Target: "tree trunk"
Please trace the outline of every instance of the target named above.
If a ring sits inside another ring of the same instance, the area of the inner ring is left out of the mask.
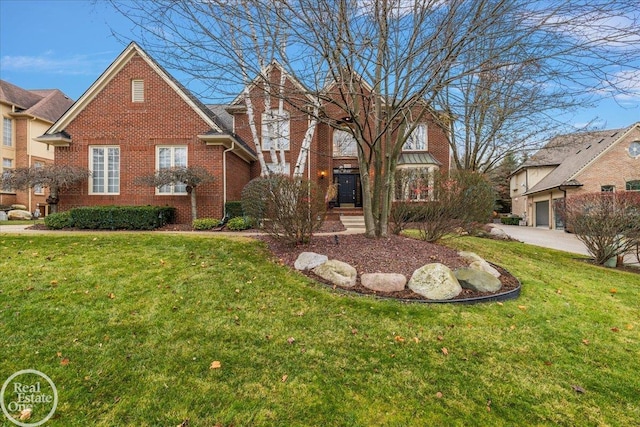
[[[196,193],[195,188],[191,187],[191,190],[187,189],[190,195],[191,211],[191,213],[192,221],[197,219],[197,210]]]

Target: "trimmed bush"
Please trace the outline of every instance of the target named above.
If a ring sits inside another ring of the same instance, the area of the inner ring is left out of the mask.
[[[83,229],[109,229],[113,230],[117,229],[132,230],[150,230],[161,227],[169,223],[174,223],[176,216],[176,209],[172,207],[144,206],[97,206],[95,207],[87,207],[75,208],[70,211],[71,218],[75,227]]]
[[[519,225],[519,222],[523,219],[520,217],[514,216],[512,217],[504,217],[500,219],[501,223],[507,225]]]
[[[242,206],[242,202],[240,201],[229,201],[225,203],[225,212],[229,219],[230,218],[242,217],[244,216],[244,212]]]
[[[210,230],[220,225],[220,221],[214,218],[201,218],[199,219],[193,220],[192,225],[192,226],[194,230]]]
[[[252,228],[252,222],[253,222],[250,218],[246,217],[236,217],[231,219],[227,223],[227,229],[234,231],[240,231]]]
[[[54,213],[50,214],[44,218],[44,222],[47,228],[57,230],[65,228],[69,228],[73,226],[73,224],[70,211],[67,211],[59,213]]]

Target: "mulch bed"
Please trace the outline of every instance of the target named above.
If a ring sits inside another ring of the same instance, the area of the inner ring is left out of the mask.
[[[415,270],[429,263],[442,263],[452,269],[467,266],[468,262],[459,256],[455,250],[444,246],[395,235],[388,238],[370,239],[361,234],[353,235],[314,236],[309,244],[292,247],[267,236],[259,236],[262,240],[266,241],[270,249],[279,260],[293,269],[294,263],[301,252],[314,252],[327,255],[331,259],[336,259],[352,265],[360,275],[364,273],[401,273],[409,279]],[[400,292],[386,293],[373,291],[362,286],[358,277],[356,286],[348,289],[349,291],[376,296],[410,300],[425,300],[424,297],[408,289]],[[518,287],[520,282],[502,267],[492,264],[501,274],[502,289],[496,294],[505,293]],[[453,299],[463,299],[495,295],[491,293],[484,293],[463,289],[462,293]],[[310,272],[305,272],[306,275],[321,283],[329,284],[319,277]]]

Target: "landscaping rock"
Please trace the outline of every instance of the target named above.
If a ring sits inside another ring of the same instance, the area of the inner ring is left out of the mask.
[[[481,292],[497,292],[502,286],[501,281],[490,273],[472,268],[459,268],[454,271],[454,274],[463,288]]]
[[[492,275],[497,278],[501,277],[501,273],[480,256],[472,252],[461,251],[457,254],[465,259],[470,263],[468,267],[478,270],[484,271]]]
[[[11,210],[21,210],[26,211],[27,209],[27,207],[25,205],[21,204],[13,204],[9,207],[11,207]]]
[[[357,273],[356,269],[347,263],[336,260],[330,260],[316,267],[312,271],[313,273],[337,286],[346,287],[353,287],[356,283]]]
[[[380,292],[396,292],[404,290],[407,280],[404,275],[396,273],[367,273],[361,275],[361,284],[365,287],[372,290]]]
[[[295,261],[294,265],[295,269],[302,271],[311,270],[319,266],[328,261],[328,256],[319,254],[312,252],[302,252]]]
[[[503,230],[497,227],[492,227],[489,234],[495,238],[503,240],[509,240],[510,236]]]
[[[31,220],[32,216],[30,212],[23,210],[13,209],[15,210],[10,210],[7,215],[8,219],[11,220]]]
[[[414,272],[407,286],[416,293],[433,300],[446,300],[454,298],[461,293],[462,289],[453,272],[445,265],[437,263],[428,264],[414,271]]]

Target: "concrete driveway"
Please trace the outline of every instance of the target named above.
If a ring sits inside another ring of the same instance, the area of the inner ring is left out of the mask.
[[[512,238],[528,244],[574,253],[584,255],[589,255],[585,245],[573,234],[558,230],[552,230],[545,228],[541,228],[518,226],[499,224],[493,224],[504,231]],[[627,255],[625,258],[625,264],[629,265],[640,266],[635,256]]]

